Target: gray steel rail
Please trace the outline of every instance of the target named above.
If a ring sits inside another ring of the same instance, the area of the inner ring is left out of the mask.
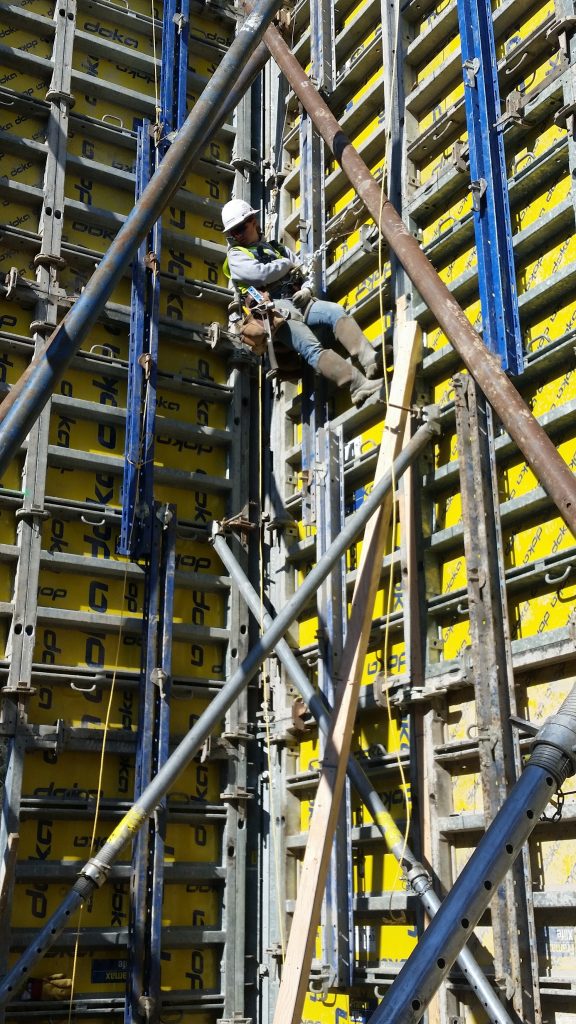
[[[378,508],[395,483],[418,456],[438,430],[435,424],[426,423],[419,429],[394,462],[391,469],[374,488],[363,504],[349,519],[344,528],[310,572],[302,585],[292,596],[282,611],[197,721],[111,834],[96,856],[90,859],[80,872],[80,876],[63,901],[0,985],[0,1007],[4,1006],[15,996],[27,979],[32,969],[58,939],[74,910],[106,882],[111,865],[148,819],[231,706],[244,689],[285,632],[311,599],[332,568]]]

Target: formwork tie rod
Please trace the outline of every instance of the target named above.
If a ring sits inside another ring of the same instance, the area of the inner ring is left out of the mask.
[[[61,377],[104,307],[114,288],[122,278],[137,250],[176,192],[183,178],[200,155],[204,146],[240,101],[244,93],[268,59],[268,52],[261,40],[264,31],[281,5],[282,0],[261,0],[239,28],[238,33],[152,177],[83,290],[66,316],[56,328],[41,352],[36,355],[0,406],[0,477],[4,474],[11,460],[41,412]]]
[[[410,232],[357,151],[276,28],[270,25],[264,36],[266,46],[313,122],[316,129],[335,157],[390,247],[395,253],[457,353],[481,389],[576,538],[576,478],[501,367],[499,359],[489,352],[482,339],[469,322],[465,314],[422,250],[421,246]]]
[[[520,777],[413,952],[408,959],[380,1005],[370,1019],[370,1024],[415,1024],[420,1021],[431,999],[453,964],[456,957],[489,904],[495,892],[533,830],[548,802],[565,780],[576,772],[576,686],[556,714],[548,719],[533,741],[533,752]],[[498,1019],[489,1015],[489,1021]]]
[[[441,906],[441,901],[432,888],[432,882],[428,871],[416,858],[407,844],[395,821],[359,763],[352,755],[348,760],[347,774],[370,813],[389,850],[406,871],[409,884],[421,901],[429,917],[434,918]],[[327,701],[322,699],[311,683],[286,640],[282,637],[275,646],[275,652],[325,736],[329,734],[331,708]],[[501,1003],[470,951],[465,946],[459,953],[457,959],[463,974],[480,1001],[483,1008],[496,1024],[513,1024],[513,1020]],[[212,541],[215,551],[239,589],[255,618],[268,629],[274,619],[262,608],[260,599],[229,547],[222,533],[214,531]]]
[[[80,876],[61,904],[0,985],[0,1007],[5,1006],[21,989],[35,964],[45,955],[58,939],[74,910],[106,882],[111,865],[148,819],[234,702],[239,696],[280,639],[312,598],[332,569],[374,514],[398,480],[440,430],[432,420],[422,425],[407,444],[386,474],[359,508],[351,516],[341,531],[269,628],[259,639],[248,655],[197,721],[118,825],[95,857],[91,858],[80,872]]]

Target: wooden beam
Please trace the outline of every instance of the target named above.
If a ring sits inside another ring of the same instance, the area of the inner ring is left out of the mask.
[[[300,1024],[309,978],[331,850],[344,783],[358,701],[360,681],[368,644],[386,540],[395,496],[392,489],[380,508],[367,525],[363,540],[360,564],[353,596],[346,641],[341,661],[334,708],[311,819],[293,919],[274,1018],[274,1024]],[[416,367],[420,354],[420,332],[417,322],[410,321],[398,326],[398,349],[376,472],[376,481],[386,473],[401,450],[407,414],[406,408],[411,400]]]

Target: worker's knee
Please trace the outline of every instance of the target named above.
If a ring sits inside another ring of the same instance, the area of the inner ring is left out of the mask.
[[[321,343],[309,327],[302,322],[289,319],[278,331],[276,336],[279,341],[296,352],[315,370],[323,350]]]
[[[324,326],[333,329],[338,321],[348,315],[340,304],[323,300],[316,300],[309,306],[306,317],[306,323],[311,329]]]

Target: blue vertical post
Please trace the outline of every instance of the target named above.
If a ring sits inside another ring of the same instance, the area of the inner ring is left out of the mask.
[[[153,500],[154,438],[155,431],[159,296],[160,290],[159,267],[161,239],[161,225],[159,220],[140,246],[133,265],[132,276],[127,406],[121,530],[118,551],[136,558],[149,552],[151,519]],[[144,120],[138,131],[136,178],[136,200],[138,200],[156,167],[157,151],[152,144],[149,121]]]
[[[501,110],[495,45],[490,0],[458,0],[458,10],[465,92],[465,103],[470,159],[470,170],[478,267],[478,276],[483,325],[483,338],[487,347],[501,359],[502,367],[514,374],[522,373],[523,357],[512,241],[512,234],[503,139],[497,125]]]

